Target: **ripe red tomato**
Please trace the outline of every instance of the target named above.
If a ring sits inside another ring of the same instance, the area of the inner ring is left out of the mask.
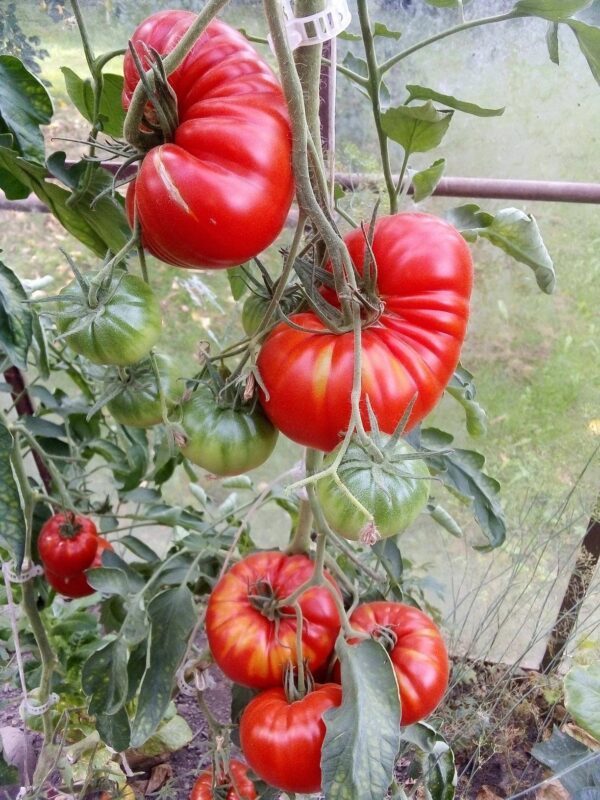
[[[231,568],[219,581],[210,595],[206,617],[206,631],[210,648],[216,663],[231,680],[250,687],[265,688],[281,685],[287,663],[297,664],[296,637],[296,615],[293,608],[274,609],[275,602],[288,596],[312,576],[313,564],[309,558],[303,555],[288,556],[280,552],[258,552],[247,557]],[[340,628],[339,615],[332,595],[326,587],[316,587],[307,591],[298,601],[303,615],[302,645],[304,658],[312,672],[324,664],[332,651]]]
[[[313,793],[321,790],[321,751],[326,729],[322,716],[329,709],[340,705],[342,698],[341,686],[331,683],[317,686],[302,699],[289,703],[283,688],[273,688],[260,694],[251,701],[243,712],[240,723],[240,738],[242,750],[251,768],[266,782],[287,792]]]
[[[255,800],[257,793],[253,782],[248,776],[248,766],[239,760],[232,758],[229,762],[229,770],[228,774],[219,775],[214,782],[212,767],[200,774],[192,789],[189,800],[212,800],[216,797],[227,800]],[[219,793],[213,793],[213,781],[219,789]]]
[[[384,308],[381,317],[362,331],[362,414],[365,427],[369,425],[365,401],[368,396],[381,430],[392,434],[412,399],[417,397],[406,429],[411,428],[433,409],[439,400],[457,365],[467,326],[473,269],[469,248],[457,230],[443,220],[427,214],[407,213],[378,218],[372,248],[378,268],[377,286]],[[263,408],[274,424],[289,438],[301,444],[326,451],[334,449],[347,428],[350,419],[354,345],[352,333],[332,334],[314,313],[301,313],[290,318],[298,325],[318,332],[312,333],[292,328],[283,322],[274,328],[263,344],[257,361],[264,386],[261,396]],[[357,228],[344,239],[357,269],[362,270],[365,248],[362,231]]]
[[[38,540],[38,549],[40,557],[45,567],[57,576],[68,577],[81,572],[90,566],[96,553],[98,545],[98,533],[93,520],[88,517],[67,512],[54,515],[47,520],[41,528]]]
[[[69,598],[78,598],[92,594],[97,591],[90,586],[83,571],[67,577],[57,575],[45,566],[45,576],[49,584],[60,594]],[[102,554],[105,549],[113,550],[112,545],[106,540],[97,536],[97,546],[96,553],[92,561],[88,566],[89,569],[102,567]]]
[[[150,252],[170,264],[191,268],[223,268],[238,265],[261,252],[274,241],[285,223],[294,191],[291,163],[291,135],[285,100],[279,83],[267,65],[243,36],[221,21],[213,20],[169,81],[177,97],[178,123],[172,142],[152,148],[144,158],[136,180],[130,184],[127,197],[128,215],[132,223],[134,207],[141,225],[144,245]],[[154,14],[139,25],[131,39],[145,67],[149,66],[147,46],[164,55],[171,51],[197,17],[192,12],[168,10]],[[125,53],[123,103],[128,107],[139,77],[130,53]]]
[[[439,630],[430,618],[420,610],[402,603],[377,601],[360,605],[349,619],[354,630],[367,632],[386,647],[396,674],[400,692],[402,725],[409,725],[426,717],[437,707],[447,689],[449,674],[449,664],[446,646]],[[334,678],[339,680],[340,670],[338,661],[334,669]]]

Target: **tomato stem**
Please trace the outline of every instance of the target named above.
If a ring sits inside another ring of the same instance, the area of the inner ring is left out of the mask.
[[[163,63],[165,73],[168,77],[177,69],[191,50],[211,20],[228,4],[229,0],[208,0],[196,19],[174,49],[166,56]],[[146,140],[144,134],[140,129],[145,110],[147,99],[147,93],[141,80],[135,88],[124,123],[123,132],[125,139],[133,145],[145,150]],[[155,78],[154,71],[150,68],[145,73],[147,82],[151,88],[155,88]]]

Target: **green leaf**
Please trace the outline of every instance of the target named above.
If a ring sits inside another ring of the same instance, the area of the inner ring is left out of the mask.
[[[574,33],[576,37],[581,51],[585,57],[596,82],[600,84],[600,27],[595,27],[576,20],[572,20],[567,23]]]
[[[149,563],[153,563],[159,560],[158,554],[144,542],[140,539],[132,535],[127,535],[119,539],[119,544],[124,546],[141,559]]]
[[[124,641],[120,638],[116,638],[99,648],[89,656],[82,668],[82,687],[86,695],[90,696],[89,709],[90,713],[95,715],[101,713],[111,715],[116,713],[126,702],[128,687],[127,665],[128,657],[128,650]]]
[[[0,423],[0,518],[3,522],[0,526],[0,546],[7,550],[13,560],[15,570],[19,572],[23,563],[26,530],[19,492],[12,470],[11,461],[12,449],[16,446],[12,436],[4,424]]]
[[[565,707],[578,724],[594,738],[600,741],[600,664],[593,664],[587,667],[577,666],[573,667],[564,678]]]
[[[158,729],[137,751],[147,757],[157,756],[164,753],[175,752],[186,746],[193,739],[193,732],[184,718],[179,715],[175,716],[161,724]]]
[[[464,409],[466,418],[466,424],[469,435],[475,438],[485,435],[487,431],[487,416],[485,411],[475,399],[476,391],[473,381],[473,375],[467,370],[459,364],[451,380],[446,389],[449,395],[458,401]]]
[[[352,52],[348,51],[343,60],[343,65],[357,74],[364,78],[367,78],[369,73],[368,69],[368,65],[365,59],[355,56]]]
[[[558,32],[559,28],[558,23],[549,22],[546,34],[546,41],[550,60],[558,66],[560,62],[559,53],[559,43]]]
[[[30,193],[30,189],[13,176],[11,172],[5,169],[0,167],[0,188],[4,193],[7,199],[12,200],[17,200],[26,198]],[[1,133],[3,124],[0,116],[0,147],[10,150],[14,150],[14,138],[11,133]]]
[[[379,643],[369,640],[350,647],[341,635],[336,645],[336,650],[341,662],[343,697],[341,706],[327,711],[323,716],[327,730],[323,745],[321,761],[324,794],[327,800],[382,800],[393,778],[393,770],[400,743],[400,703],[396,677],[387,653]]]
[[[403,740],[410,743],[418,748],[418,767],[423,780],[427,800],[450,800],[454,799],[457,776],[454,755],[444,737],[427,724],[419,723],[406,727],[403,732]]]
[[[379,22],[375,22],[373,29],[373,36],[376,37],[390,38],[396,40],[396,41],[400,39],[402,35],[401,31],[393,30],[389,29],[384,23]]]
[[[511,13],[515,16],[536,16],[541,17],[550,21],[558,22],[570,19],[575,13],[584,9],[591,4],[591,0],[519,0],[513,8]]]
[[[108,135],[118,138],[122,136],[125,112],[122,106],[121,97],[123,86],[124,77],[114,74],[103,74],[103,85],[99,109],[102,131]],[[67,92],[72,102],[86,120],[93,124],[94,97],[92,85],[90,80],[80,78],[74,71],[67,67],[61,67]]]
[[[477,549],[486,550],[500,546],[504,541],[506,533],[506,523],[498,499],[500,484],[482,471],[485,463],[485,457],[477,452],[458,448],[444,454],[435,453],[440,441],[439,435],[443,432],[428,428],[421,431],[421,447],[432,454],[426,460],[428,465],[441,479],[445,486],[456,492],[471,505],[476,520],[489,541],[489,545]]]
[[[338,38],[343,40],[350,41],[362,41],[362,37],[360,35],[352,33],[346,30],[338,34]]]
[[[463,532],[460,526],[447,510],[438,504],[428,504],[426,510],[437,524],[453,536],[457,538],[463,538]]]
[[[227,269],[227,276],[229,283],[231,293],[234,300],[238,302],[248,290],[247,279],[246,279],[244,270],[242,266]]]
[[[98,714],[96,717],[96,726],[101,739],[110,747],[118,752],[122,752],[128,748],[130,743],[130,725],[128,716],[125,708],[121,708],[115,715]]]
[[[117,194],[112,197],[109,193],[96,202],[96,197],[112,185],[113,177],[98,163],[88,168],[92,170],[85,189],[82,193],[82,186],[89,163],[82,160],[70,167],[66,167],[66,154],[58,151],[50,156],[47,163],[48,171],[57,178],[69,189],[77,195],[77,201],[71,206],[95,231],[101,238],[107,248],[117,253],[131,236],[131,230],[125,215],[122,198]]]
[[[131,745],[138,748],[154,733],[161,721],[169,703],[175,673],[186,651],[188,638],[196,622],[197,617],[192,594],[185,585],[164,590],[153,598],[148,607],[148,614],[151,624],[148,659],[139,694],[136,714],[132,727]]]
[[[13,271],[0,260],[0,347],[8,356],[10,361],[21,369],[27,369],[27,357],[32,338],[32,315],[26,303],[27,295],[21,283]]]
[[[413,198],[414,202],[418,203],[429,197],[435,189],[443,175],[446,166],[446,162],[443,158],[437,160],[427,168],[421,171],[416,173],[412,176]]]
[[[553,262],[546,248],[536,221],[533,216],[515,208],[509,208],[499,211],[495,216],[483,211],[475,204],[466,204],[448,212],[445,217],[459,229],[466,240],[473,243],[478,237],[484,238],[519,262],[528,265],[533,271],[539,288],[547,294],[553,293],[555,286],[555,274]]]
[[[404,565],[401,553],[394,536],[376,542],[372,547],[372,551],[374,551],[379,558],[382,566],[387,574],[390,583],[389,586],[390,591],[399,598],[403,598],[402,579],[404,571]]]
[[[105,594],[112,595],[126,596],[136,594],[142,589],[145,584],[144,580],[136,573],[132,570],[125,571],[119,568],[103,566],[86,572],[86,577],[89,584],[95,589]]]
[[[409,93],[409,102],[415,99],[422,100],[428,100],[441,103],[450,108],[469,114],[481,117],[491,117],[503,115],[505,107],[497,108],[486,108],[470,102],[460,100],[451,95],[444,94],[420,85],[409,84],[405,87]]]
[[[593,785],[594,772],[598,769],[599,755],[572,737],[555,728],[550,738],[544,742],[534,745],[531,752],[535,759],[551,769],[554,773],[560,775],[560,780],[564,787],[571,796],[587,787]],[[597,756],[593,761],[589,758],[593,755]]]
[[[390,108],[382,115],[382,126],[385,133],[388,137],[402,146],[409,153],[428,151],[438,146],[442,140],[448,128],[454,112],[444,110],[438,111],[429,100],[426,104],[418,106],[402,106]]]
[[[33,339],[37,353],[37,359],[36,361],[39,373],[43,380],[47,380],[50,376],[50,366],[49,362],[46,337],[44,328],[37,314],[31,314]]]
[[[109,246],[97,231],[96,215],[88,209],[84,214],[79,208],[67,206],[67,201],[72,194],[59,186],[46,180],[46,168],[24,159],[20,158],[16,152],[4,147],[0,147],[0,169],[9,172],[14,178],[34,192],[39,199],[47,205],[56,218],[65,229],[97,255],[103,259]]]
[[[19,59],[10,55],[0,55],[0,116],[8,129],[14,136],[14,142],[19,153],[29,159],[43,165],[45,155],[43,135],[39,126],[49,124],[53,113],[52,102],[45,88],[39,79],[27,69]]]
[[[7,763],[3,756],[2,748],[0,742],[0,786],[18,785],[19,781],[19,770],[14,766]]]

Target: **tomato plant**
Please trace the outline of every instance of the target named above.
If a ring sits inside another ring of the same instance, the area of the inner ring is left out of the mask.
[[[222,268],[240,264],[267,248],[282,229],[292,200],[291,139],[286,107],[280,86],[269,68],[242,35],[224,23],[214,19],[179,66],[168,79],[177,99],[178,122],[171,141],[152,148],[145,156],[136,179],[127,190],[130,222],[135,214],[142,227],[144,244],[154,255],[176,266]],[[171,51],[196,18],[191,12],[168,10],[152,15],[138,26],[131,40],[145,68],[149,66],[148,47],[163,55]],[[125,53],[123,102],[127,108],[140,77],[130,53]]]
[[[369,634],[385,647],[391,660],[398,682],[401,704],[401,724],[406,726],[425,718],[438,706],[448,686],[449,666],[447,650],[439,629],[425,613],[416,608],[402,603],[377,601],[361,605],[353,613],[350,619],[353,629]]]
[[[331,477],[322,478],[317,484],[317,492],[324,515],[331,527],[347,539],[358,540],[370,521],[375,526],[374,537],[386,538],[401,533],[415,520],[427,503],[430,486],[430,474],[424,462],[415,457],[415,450],[403,441],[395,442],[384,436],[388,446],[381,446],[381,457],[376,458],[367,452],[366,446],[355,437],[344,453],[337,472],[345,490]],[[336,449],[323,460],[325,469],[334,462],[338,454]],[[370,513],[371,519],[352,502],[346,491]]]
[[[61,291],[57,324],[62,337],[71,349],[96,364],[127,366],[139,361],[147,355],[160,336],[162,324],[160,306],[149,285],[140,278],[122,271],[117,271],[107,287],[101,287],[96,305],[92,306],[85,291],[90,287],[83,287],[75,280]]]
[[[211,593],[206,614],[206,631],[210,648],[216,662],[227,676],[238,683],[254,688],[267,688],[281,684],[286,666],[297,664],[296,640],[297,618],[293,608],[276,606],[278,602],[284,600],[309,579],[313,568],[312,562],[304,555],[288,556],[279,552],[259,552],[247,557],[231,568],[220,580]],[[315,670],[325,663],[332,651],[340,626],[338,610],[329,590],[324,587],[311,588],[299,597],[297,602],[302,614],[302,656],[311,670]]]
[[[146,359],[125,369],[122,374],[117,376],[116,383],[120,391],[107,405],[108,410],[119,423],[134,427],[149,427],[162,422],[162,408],[154,369],[150,360]],[[173,362],[168,356],[156,354],[155,358],[160,380],[161,389],[164,396],[167,409],[171,408],[183,395],[185,387]]]
[[[457,365],[468,319],[473,270],[469,249],[459,232],[446,222],[427,214],[406,213],[380,218],[375,225],[372,250],[377,266],[377,287],[383,312],[362,330],[362,416],[365,426],[369,424],[365,402],[368,398],[381,431],[392,434],[414,397],[414,403],[407,427],[407,431],[423,418],[438,402]],[[339,443],[350,419],[350,393],[352,388],[354,340],[352,333],[335,334],[312,312],[293,315],[294,329],[283,323],[273,330],[261,348],[258,364],[264,387],[260,398],[267,415],[286,436],[304,445],[330,451]],[[364,233],[359,228],[347,235],[345,241],[355,267],[362,271],[366,251]]]
[[[271,688],[255,697],[244,710],[240,723],[240,736],[241,746],[248,763],[257,774],[271,785],[288,792],[313,793],[321,790],[321,752],[325,733],[324,712],[341,704],[342,691],[338,685],[329,683],[316,686],[301,699],[289,701],[283,688]]]
[[[208,384],[200,384],[189,399],[182,406],[182,426],[187,440],[181,449],[184,456],[194,463],[214,474],[222,476],[237,475],[260,466],[271,454],[277,441],[278,431],[265,416],[259,404],[245,403],[232,404],[227,400],[221,405]]]
[[[227,772],[223,771],[215,777],[213,768],[202,772],[195,782],[189,800],[212,800],[218,797],[224,797],[228,800],[255,800],[257,793],[253,782],[248,775],[248,766],[238,759],[230,759]],[[215,786],[217,791],[212,791]]]
[[[73,598],[77,598],[89,595],[94,593],[95,589],[89,585],[84,571],[72,573],[67,576],[55,573],[46,566],[45,569],[45,577],[51,587],[64,597]],[[113,550],[112,546],[109,541],[101,537],[97,537],[96,548],[95,554],[90,564],[86,567],[92,569],[102,566],[102,555],[105,550]]]
[[[81,572],[90,566],[96,554],[99,542],[97,528],[91,518],[67,512],[53,515],[45,522],[41,528],[37,544],[40,557],[46,568],[56,576],[68,577]]]

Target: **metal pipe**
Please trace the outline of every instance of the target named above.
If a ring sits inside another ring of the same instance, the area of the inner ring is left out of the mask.
[[[536,201],[590,204],[600,204],[600,183],[495,179],[491,178],[446,177],[441,179],[434,192],[434,196],[479,199],[502,199],[524,201]],[[363,173],[336,173],[336,181],[348,191],[353,191],[361,187],[377,187],[381,182],[381,177],[375,174]],[[0,191],[0,210],[35,212],[47,212],[48,208],[41,202],[31,197],[24,200],[7,200]],[[113,173],[119,168],[118,162],[106,162],[102,167]],[[136,167],[132,166],[121,172],[123,177],[134,174]],[[66,162],[68,166],[76,162]]]

